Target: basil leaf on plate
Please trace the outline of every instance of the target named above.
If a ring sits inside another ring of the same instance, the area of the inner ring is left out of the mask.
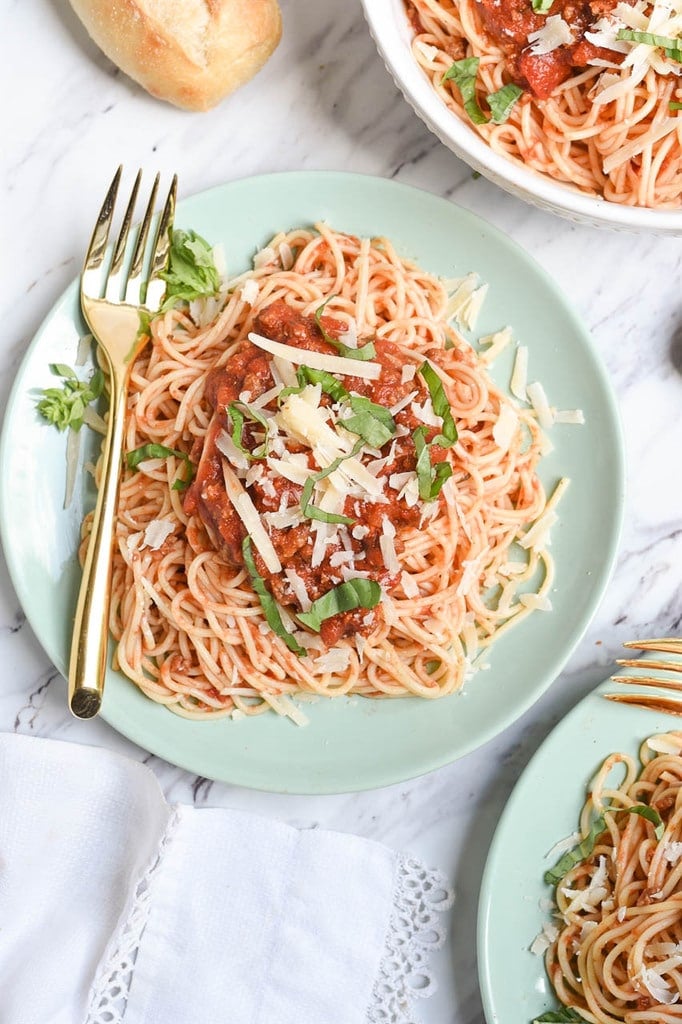
[[[212,246],[195,231],[172,230],[168,269],[161,274],[167,285],[164,300],[159,312],[162,313],[176,305],[180,301],[187,302],[197,298],[215,295],[220,286],[220,279],[213,257]]]
[[[370,342],[361,347],[355,348],[346,345],[328,334],[322,323],[322,316],[326,306],[336,295],[331,295],[319,306],[315,312],[315,320],[320,331],[325,341],[336,349],[340,355],[346,358],[355,359],[362,361],[366,361],[372,359],[376,354],[374,343]]]
[[[258,598],[268,624],[275,634],[282,639],[288,648],[298,656],[304,656],[307,652],[286,629],[282,621],[277,603],[266,587],[265,582],[258,572],[251,548],[251,538],[247,535],[244,539],[242,545],[242,552],[245,566],[249,575],[252,587]]]
[[[136,472],[140,463],[149,459],[163,459],[174,456],[184,461],[186,467],[184,477],[176,479],[171,490],[185,490],[191,482],[194,476],[194,467],[187,454],[178,450],[167,447],[157,443],[149,443],[130,451],[126,454],[126,462],[129,468]]]
[[[298,613],[297,618],[315,632],[319,632],[322,622],[342,612],[358,608],[371,609],[377,605],[381,598],[381,586],[375,581],[364,579],[351,579],[334,588],[313,602],[309,611],[305,613]]]

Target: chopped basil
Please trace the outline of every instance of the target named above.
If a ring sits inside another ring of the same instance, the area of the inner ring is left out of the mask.
[[[523,89],[513,83],[509,83],[494,93],[490,94],[486,97],[489,105],[492,117],[492,121],[496,124],[501,124],[507,121],[513,108],[518,100],[523,94]]]
[[[239,401],[232,401],[228,407],[228,413],[233,425],[231,437],[235,445],[248,459],[257,460],[266,458],[269,450],[268,441],[268,421],[260,412]],[[242,441],[244,424],[247,419],[259,424],[265,430],[265,438],[259,453],[250,451],[244,446]]]
[[[545,882],[552,885],[556,885],[572,867],[584,860],[592,854],[598,837],[605,831],[606,826],[604,813],[631,813],[642,817],[654,824],[654,832],[656,839],[660,841],[665,831],[665,826],[660,816],[656,810],[648,805],[638,804],[628,808],[612,806],[606,807],[603,813],[596,818],[587,836],[575,847],[564,854],[553,868],[545,873],[544,878]]]
[[[654,826],[654,832],[656,839],[660,841],[665,831],[665,826],[658,812],[652,807],[643,804],[634,806],[627,808],[621,808],[611,807],[607,809],[615,813],[619,811],[635,814],[644,818],[651,822]]]
[[[538,1017],[534,1018],[532,1024],[575,1024],[586,1024],[585,1018],[572,1008],[564,1007],[558,1011],[549,1011]]]
[[[299,394],[307,384],[320,384],[322,392],[327,394],[335,401],[341,401],[349,397],[349,393],[340,381],[327,371],[314,369],[306,366],[299,366],[296,372],[298,386],[285,387],[278,393],[277,400],[279,406],[290,394]]]
[[[585,859],[593,852],[597,839],[604,831],[606,827],[604,816],[600,814],[594,821],[588,834],[575,847],[564,854],[552,869],[544,873],[544,880],[547,884],[556,885],[570,869]]]
[[[297,378],[302,387],[308,384],[320,384],[323,392],[327,394],[335,401],[341,401],[348,397],[348,392],[341,382],[337,380],[334,376],[326,371],[310,368],[306,366],[300,366],[297,371]]]
[[[472,122],[476,124],[488,123],[488,119],[481,109],[476,98],[475,84],[480,61],[478,57],[470,57],[454,62],[442,77],[442,84],[451,79],[459,89],[463,100],[465,110]]]
[[[668,107],[670,111],[677,111],[682,110],[682,102],[674,101],[669,101]]]
[[[449,447],[457,441],[458,434],[449,403],[439,376],[429,363],[425,361],[418,371],[427,383],[434,413],[443,419],[443,428],[441,433],[434,437],[431,443],[445,447]]]
[[[340,355],[346,358],[355,359],[362,361],[366,361],[372,359],[376,354],[376,350],[373,342],[369,342],[363,346],[355,348],[346,345],[329,335],[323,326],[321,320],[325,307],[335,296],[333,295],[327,298],[315,312],[315,319],[318,327],[325,341],[336,349]]]
[[[546,14],[551,8],[553,4],[554,0],[532,0],[532,8],[534,12],[542,14]]]
[[[424,426],[420,426],[414,431],[412,436],[417,456],[416,469],[420,499],[431,502],[437,498],[446,480],[452,476],[453,470],[449,462],[445,461],[440,462],[433,466],[431,462],[429,446],[426,442],[425,437],[428,429]]]
[[[349,417],[339,420],[340,425],[359,436],[372,447],[379,449],[393,437],[396,431],[396,424],[389,410],[363,396],[352,395],[348,401],[353,414]]]
[[[196,298],[214,295],[218,291],[220,284],[219,275],[213,259],[212,249],[208,242],[193,231],[172,230],[168,269],[161,275],[167,284],[164,301],[159,312],[164,312],[180,301],[187,302]]]
[[[370,609],[375,607],[381,599],[381,587],[377,582],[366,579],[351,579],[334,588],[313,602],[309,611],[305,613],[298,613],[297,618],[315,632],[319,632],[322,622],[340,613],[358,608]]]
[[[440,659],[435,659],[425,662],[425,670],[427,674],[432,675],[441,667],[442,663]]]
[[[149,443],[127,453],[126,460],[128,467],[134,471],[138,469],[140,463],[148,459],[158,458],[162,459],[174,456],[184,461],[186,467],[184,477],[176,479],[171,490],[185,490],[191,482],[194,476],[194,467],[186,453],[155,443]]]
[[[303,487],[300,503],[302,514],[308,518],[327,523],[335,523],[349,526],[354,524],[355,520],[342,515],[327,512],[310,503],[315,484],[330,475],[348,458],[355,456],[363,445],[362,438],[355,445],[349,455],[343,455],[334,460],[328,467],[308,477]]]
[[[678,39],[658,35],[647,32],[623,28],[618,31],[616,37],[618,40],[622,40],[654,46],[663,49],[666,55],[677,61],[682,62],[682,39]]]
[[[104,385],[104,375],[101,369],[97,369],[87,382],[79,380],[74,370],[66,364],[56,363],[49,365],[53,375],[61,377],[64,383],[62,388],[49,388],[41,390],[42,397],[37,405],[37,410],[42,417],[62,431],[71,428],[77,431],[81,428],[86,407],[101,396]]]
[[[259,600],[268,624],[275,634],[280,637],[291,651],[299,656],[304,656],[307,652],[286,629],[282,621],[279,609],[273,597],[268,590],[263,579],[258,572],[251,548],[251,538],[247,535],[244,539],[242,545],[242,552],[245,566],[249,575],[253,589]]]

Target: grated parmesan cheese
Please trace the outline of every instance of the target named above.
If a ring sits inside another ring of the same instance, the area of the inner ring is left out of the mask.
[[[174,532],[175,524],[168,520],[164,519],[155,519],[148,524],[144,532],[144,537],[140,548],[148,547],[152,550],[158,550],[169,536]]]
[[[486,365],[491,365],[497,357],[510,342],[512,339],[512,329],[506,326],[504,329],[479,339],[479,346],[487,346],[487,350],[481,355],[481,361]]]
[[[301,349],[268,339],[256,333],[252,332],[247,336],[253,344],[262,349],[295,365],[304,364],[313,369],[323,370],[327,372],[353,376],[368,380],[376,380],[380,376],[382,367],[379,363],[354,359],[322,353],[305,349]],[[296,381],[294,374],[294,386]]]
[[[545,54],[574,41],[570,27],[559,14],[548,17],[540,29],[528,34],[528,41],[531,45],[530,52],[536,55]]]
[[[528,348],[525,346],[517,346],[517,350],[510,383],[510,389],[513,395],[521,401],[527,401]]]
[[[504,404],[501,408],[499,416],[493,427],[493,438],[497,446],[503,451],[508,451],[510,447],[518,427],[518,416],[514,409],[508,404]]]
[[[544,388],[540,382],[533,382],[527,386],[527,396],[537,416],[540,426],[545,430],[551,428],[554,421],[554,417],[547,398]]]
[[[254,278],[250,278],[242,285],[240,292],[240,297],[243,302],[251,306],[253,306],[257,300],[259,292],[259,287],[258,283]]]

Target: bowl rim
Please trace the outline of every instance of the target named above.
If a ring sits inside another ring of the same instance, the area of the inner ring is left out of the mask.
[[[420,118],[442,143],[476,171],[507,191],[543,209],[570,219],[619,230],[675,235],[682,235],[682,210],[661,210],[617,204],[598,196],[589,195],[513,161],[492,150],[488,143],[443,103],[413,58],[409,45],[410,30],[405,8],[405,0],[361,0],[367,24],[381,58],[403,96]]]

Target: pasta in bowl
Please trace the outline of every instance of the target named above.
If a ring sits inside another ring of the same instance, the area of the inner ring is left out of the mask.
[[[678,16],[673,9],[639,0],[634,4],[604,2],[582,5],[536,0],[501,0],[498,4],[474,0],[382,0],[365,6],[367,19],[382,57],[403,93],[430,129],[462,159],[505,189],[534,204],[570,218],[613,227],[676,234],[682,230],[682,151],[679,116]]]

